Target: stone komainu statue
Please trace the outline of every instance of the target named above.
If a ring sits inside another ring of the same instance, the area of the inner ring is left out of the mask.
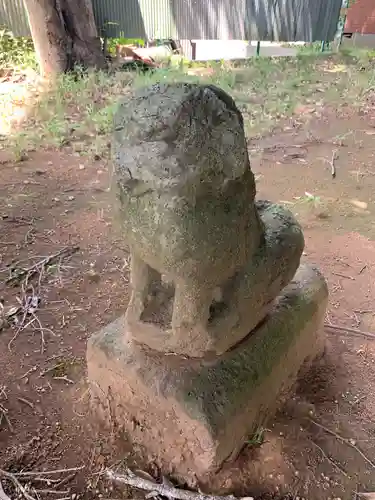
[[[302,232],[290,213],[280,206],[265,202],[255,202],[255,183],[249,160],[242,116],[231,97],[215,86],[180,83],[176,84],[160,84],[139,91],[120,105],[115,120],[114,157],[121,221],[131,253],[131,276],[132,294],[126,316],[127,328],[134,340],[160,351],[169,351],[194,357],[203,357],[209,354],[221,354],[244,338],[266,315],[274,299],[291,279],[298,268],[304,244]],[[173,289],[170,299],[170,317],[163,323],[150,317],[151,304],[172,285]]]
[[[203,484],[231,457],[236,456],[249,436],[262,427],[296,379],[302,366],[306,366],[325,349],[322,328],[329,293],[324,278],[316,268],[300,263],[304,242],[301,230],[291,213],[280,206],[266,201],[255,201],[255,185],[249,162],[242,118],[232,99],[214,86],[187,84],[163,84],[139,91],[122,103],[116,117],[116,128],[113,146],[121,222],[125,241],[130,245],[132,294],[126,313],[89,339],[87,353],[88,377],[96,415],[121,435],[126,434],[143,452],[145,461],[157,463],[161,470],[193,486],[198,478]]]

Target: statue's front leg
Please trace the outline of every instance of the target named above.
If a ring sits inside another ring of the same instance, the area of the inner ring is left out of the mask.
[[[175,337],[181,336],[181,340],[191,333],[198,332],[204,333],[207,329],[210,311],[210,306],[213,299],[213,292],[211,288],[204,287],[200,284],[194,282],[182,280],[178,280],[175,284],[175,294],[173,307],[172,324],[173,333]]]

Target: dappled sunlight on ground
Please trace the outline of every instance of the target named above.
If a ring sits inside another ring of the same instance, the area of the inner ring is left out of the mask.
[[[0,135],[8,136],[20,128],[23,121],[27,118],[30,105],[35,99],[35,94],[37,93],[40,83],[40,79],[37,73],[32,70],[25,70],[24,72],[16,73],[0,80]]]

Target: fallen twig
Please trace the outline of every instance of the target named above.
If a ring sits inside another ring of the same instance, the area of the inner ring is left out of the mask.
[[[21,376],[20,379],[22,379],[26,377],[31,373],[36,371],[37,370],[37,366],[34,366],[32,367]]]
[[[73,246],[71,247],[65,247],[53,254],[45,257],[38,261],[34,264],[29,267],[25,268],[18,268],[17,265],[20,261],[13,264],[9,266],[10,276],[6,281],[6,284],[17,284],[24,279],[27,281],[32,278],[37,274],[43,273],[43,270],[56,263],[60,259],[68,257],[79,251],[79,246]]]
[[[58,481],[56,485],[56,488],[62,487],[63,486],[73,479],[76,475],[77,474],[77,470],[70,474],[60,481],[56,480],[54,481]],[[50,477],[49,480],[51,481]]]
[[[24,244],[27,245],[33,241],[34,240],[33,236],[36,232],[34,227],[31,227],[26,233],[24,237]]]
[[[334,149],[332,153],[332,157],[330,162],[331,170],[331,174],[333,179],[336,178],[336,171],[335,162],[338,158],[337,153],[337,149]]]
[[[28,322],[25,325],[25,321],[27,314],[27,310],[25,310],[21,322],[12,338],[10,340],[8,344],[8,349],[11,350],[11,347],[13,343],[17,338],[19,334],[19,333],[32,324],[35,320],[35,318],[33,318]]]
[[[140,477],[134,474],[130,469],[126,469],[124,474],[118,474],[109,469],[105,471],[105,477],[111,481],[129,486],[146,491],[157,493],[170,499],[185,500],[234,500],[237,498],[232,495],[226,496],[221,496],[207,495],[203,493],[195,492],[177,488],[164,484],[160,484]],[[244,497],[240,500],[250,500],[251,497]]]
[[[333,431],[311,418],[309,418],[309,421],[329,434],[333,436],[339,440],[341,442],[351,447],[356,450],[358,454],[362,457],[364,461],[368,463],[371,467],[375,469],[375,463],[364,454],[352,440],[343,437],[334,431]]]
[[[17,498],[21,498],[21,496],[26,500],[36,500],[40,498],[39,495],[60,495],[59,500],[66,498],[69,500],[71,497],[63,497],[63,495],[69,494],[71,490],[59,490],[58,488],[70,481],[75,476],[78,471],[83,469],[85,466],[72,468],[44,471],[34,471],[13,473],[0,469],[0,479],[3,478],[11,482],[15,488],[20,494]],[[5,493],[0,482],[0,500],[12,500]],[[39,488],[35,486],[31,483],[39,483],[44,482],[54,489],[48,489]],[[54,479],[48,478],[45,476],[58,475],[73,472],[73,474],[69,474],[67,477]],[[27,482],[27,488],[20,481]],[[36,496],[32,496],[28,491],[32,492]]]
[[[23,403],[27,405],[32,409],[34,409],[34,405],[30,401],[26,399],[21,397],[17,397],[18,400]]]
[[[324,323],[324,327],[327,328],[350,334],[357,336],[360,336],[372,339],[375,339],[375,334],[354,328],[339,326],[334,324]]]
[[[0,469],[0,477],[7,479],[12,482],[15,487],[23,496],[26,500],[36,500],[34,496],[29,495],[25,488],[24,487],[19,481],[15,475],[9,472]]]
[[[349,404],[354,405],[356,405],[368,397],[367,394],[364,395],[360,397],[357,397],[354,401]]]
[[[21,298],[17,296],[17,300],[21,306],[11,308],[10,313],[12,313],[14,323],[16,327],[16,330],[13,336],[8,343],[8,349],[10,350],[13,343],[21,332],[29,326],[34,324],[35,321],[38,326],[33,326],[34,330],[39,331],[41,336],[41,353],[43,353],[45,349],[45,344],[44,331],[47,331],[54,336],[55,334],[50,329],[43,327],[38,317],[35,313],[39,307],[41,299],[38,294],[36,294],[33,286],[31,284],[31,295],[26,294],[24,283],[21,286]],[[22,313],[21,320],[16,314]],[[26,319],[31,316],[31,319],[25,324]]]
[[[70,384],[74,384],[75,382],[67,377],[68,376],[56,376],[52,378],[55,380],[57,380],[64,381]]]
[[[79,467],[61,469],[45,471],[36,471],[22,472],[14,473],[14,476],[19,477],[23,477],[42,476],[60,474],[68,472],[77,472],[85,468],[85,466],[81,466]]]
[[[65,495],[70,493],[70,491],[69,490],[65,490],[61,491],[61,490],[41,489],[35,489],[35,492],[39,494],[48,494],[61,495]]]
[[[47,483],[49,486],[53,484],[56,484],[60,482],[60,479],[51,479],[49,476],[48,478],[36,476],[31,479],[34,480],[37,482]]]
[[[18,217],[14,217],[6,215],[1,216],[1,218],[2,222],[21,224],[29,225],[33,224],[33,223],[35,219],[34,218]]]
[[[44,333],[45,331],[49,333],[53,336],[56,336],[54,332],[50,329],[46,327],[43,327],[40,320],[34,312],[29,313],[32,315],[34,321],[36,321],[38,325],[36,328],[34,325],[34,330],[39,331],[41,336],[41,353],[43,354],[45,350],[45,340]]]
[[[345,470],[344,470],[332,459],[328,456],[325,452],[318,444],[311,440],[311,443],[320,451],[322,455],[335,469],[346,477],[348,477],[348,475]]]
[[[305,149],[310,146],[311,146],[312,143],[321,143],[320,139],[314,137],[310,140],[307,140],[299,144],[292,144],[278,143],[273,145],[260,147],[256,147],[255,150],[256,150],[269,153],[273,153],[277,151],[277,150],[294,149],[292,148],[299,149]]]
[[[352,280],[353,280],[354,282],[355,278],[349,275],[344,274],[335,272],[332,272],[333,275],[347,279]]]
[[[44,376],[49,373],[53,372],[53,371],[57,370],[65,365],[65,363],[64,361],[56,364],[51,367],[47,368],[41,372],[40,371],[39,378],[40,378]]]

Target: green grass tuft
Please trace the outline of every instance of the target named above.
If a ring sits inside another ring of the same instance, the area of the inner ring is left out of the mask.
[[[91,154],[98,158],[107,156],[113,117],[119,98],[134,88],[150,85],[157,82],[169,82],[186,81],[211,83],[219,86],[232,95],[244,116],[246,132],[249,136],[257,136],[268,132],[296,113],[298,121],[306,119],[297,109],[311,108],[318,113],[323,111],[325,107],[360,106],[366,101],[369,92],[375,89],[375,51],[344,50],[337,54],[301,53],[296,57],[267,58],[263,57],[253,58],[246,61],[227,62],[223,61],[206,63],[172,64],[152,72],[85,72],[77,68],[74,73],[62,75],[48,91],[40,94],[33,104],[29,118],[23,125],[22,134],[16,130],[8,140],[16,158],[22,158],[30,149],[51,147],[60,148],[70,144],[78,154]]]

